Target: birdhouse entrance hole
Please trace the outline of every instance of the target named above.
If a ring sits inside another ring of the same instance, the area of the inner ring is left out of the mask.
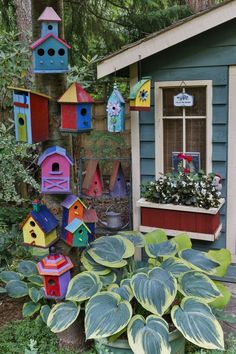
[[[30,221],[30,225],[33,227],[35,227],[35,222],[34,221]]]
[[[83,232],[83,230],[79,230],[79,234],[82,234]]]
[[[51,49],[48,49],[48,55],[50,56],[54,56],[55,54],[55,50],[53,48],[49,48]]]
[[[65,50],[62,48],[61,48],[58,50],[58,54],[61,56],[63,56],[65,54]]]
[[[53,163],[52,166],[52,171],[54,172],[58,172],[59,170],[59,163]]]
[[[19,125],[23,126],[25,123],[24,119],[21,117],[18,119]]]
[[[40,50],[39,48],[37,52],[39,56],[43,56],[45,53],[44,49],[40,48]]]
[[[82,108],[81,111],[81,115],[84,116],[87,114],[87,109],[86,108]]]
[[[79,208],[78,207],[76,204],[74,207],[75,210]]]
[[[31,234],[31,237],[35,239],[36,237],[37,239],[37,236],[33,231]]]
[[[51,279],[50,280],[49,278],[48,283],[50,286],[54,286],[56,284],[55,280]]]
[[[51,31],[53,28],[52,24],[51,26],[50,24],[48,27],[48,31],[49,29]]]

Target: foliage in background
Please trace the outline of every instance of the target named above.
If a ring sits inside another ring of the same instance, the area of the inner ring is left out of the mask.
[[[15,208],[15,206],[5,205],[7,204],[3,202],[1,203],[0,204],[0,230],[3,229],[8,229],[12,227],[12,225],[17,225],[21,223],[25,218],[31,209],[32,208],[28,207]]]
[[[9,32],[16,28],[16,21],[15,14],[16,16],[15,9],[15,5],[13,0],[0,0],[0,30],[1,32],[4,30],[8,32],[9,30]]]
[[[15,137],[11,134],[11,129],[2,124],[0,127],[0,172],[1,170],[0,179],[0,201],[9,202],[14,202],[19,203],[23,201],[23,199],[19,194],[17,187],[21,183],[23,182],[31,186],[35,191],[39,191],[39,186],[35,179],[32,177],[33,167],[34,162],[38,156],[36,152],[36,146],[23,143],[16,142]]]
[[[116,134],[104,131],[93,131],[90,136],[89,148],[92,154],[92,156],[97,157],[105,157],[107,158],[116,157],[120,154],[117,154],[118,150],[126,147],[126,143],[124,138],[121,134]]]

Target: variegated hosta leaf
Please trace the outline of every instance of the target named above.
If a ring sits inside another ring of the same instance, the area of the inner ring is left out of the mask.
[[[61,332],[68,328],[77,318],[79,314],[80,310],[80,305],[70,301],[66,302],[65,302],[57,304],[52,308],[48,316],[47,323],[48,327],[50,328],[52,332],[57,333]]]
[[[142,306],[149,311],[154,314],[161,315],[166,311],[171,304],[175,298],[177,290],[177,283],[175,278],[167,271],[158,267],[151,270],[146,274],[144,273],[139,273],[133,276],[131,280],[131,284],[133,292],[135,297]]]
[[[88,299],[101,290],[102,286],[102,282],[101,282],[99,277],[96,273],[87,271],[85,271],[75,276],[70,280],[67,291],[66,298],[67,300],[76,301],[82,302]]]
[[[215,282],[217,281],[214,282],[218,289],[222,295],[223,296],[220,296],[213,301],[209,303],[209,306],[213,307],[211,308],[223,309],[228,304],[230,300],[232,295],[229,289],[225,286],[219,282]]]
[[[41,306],[41,304],[39,303],[35,303],[31,301],[31,302],[24,303],[22,311],[23,317],[29,317],[33,315],[40,310]]]
[[[120,295],[122,299],[126,300],[130,302],[134,296],[131,287],[127,285],[121,285],[120,287],[116,284],[112,284],[109,288],[109,290]]]
[[[191,267],[185,261],[180,259],[176,257],[170,257],[161,263],[160,267],[164,269],[165,269],[171,273],[176,277],[180,276],[182,274],[187,272],[191,270]]]
[[[38,273],[38,269],[37,271],[36,263],[32,261],[26,260],[28,261],[22,260],[24,261],[20,261],[18,265],[17,270],[25,276],[28,277],[35,274],[36,276]]]
[[[5,283],[7,283],[12,280],[21,280],[25,277],[20,273],[19,273],[12,271],[2,271],[0,274],[0,280]]]
[[[131,257],[134,253],[134,247],[132,243],[126,239],[121,236],[104,236],[91,243],[91,246],[88,250],[89,255],[98,263],[111,268],[119,268],[125,266],[128,262],[122,258]]]
[[[40,314],[43,321],[43,322],[47,324],[47,320],[50,312],[51,311],[51,307],[50,309],[49,305],[43,305],[40,310]]]
[[[135,315],[131,320],[128,326],[127,332],[128,334],[128,340],[131,348],[134,354],[171,354],[171,348],[169,342],[169,336],[168,325],[164,319],[155,315],[150,315],[145,319],[140,315]]]
[[[87,339],[96,339],[105,338],[119,332],[120,331],[127,326],[132,316],[132,308],[129,302],[122,299],[119,295],[112,292],[105,291],[107,292],[102,292],[93,296],[88,302],[85,309],[85,331]]]
[[[27,295],[28,295],[29,290],[27,285],[28,284],[22,281],[16,280],[12,280],[7,283],[5,288],[9,296],[14,298],[18,298],[23,297]]]
[[[106,287],[115,282],[117,277],[115,273],[113,272],[111,272],[105,275],[99,275],[100,280],[102,283],[103,287]]]
[[[33,287],[29,289],[29,295],[31,299],[34,303],[37,303],[40,299],[44,297],[44,293],[43,288],[38,289],[38,288]]]
[[[118,234],[126,238],[133,243],[135,247],[144,247],[144,236],[141,232],[137,231],[122,231],[118,233]]]
[[[82,263],[85,268],[86,269],[90,271],[96,272],[99,275],[104,275],[110,273],[110,269],[94,261],[94,259],[88,254],[87,250],[85,250],[82,252],[81,261]]]
[[[178,249],[179,251],[184,249],[188,249],[192,248],[192,243],[190,238],[187,234],[183,233],[178,235],[174,238],[175,241],[178,245]]]
[[[214,283],[207,275],[200,272],[194,271],[189,271],[181,276],[178,280],[179,280],[179,286],[180,290],[185,296],[189,296],[194,297],[201,299],[206,303],[210,302],[220,296],[221,296],[221,294],[217,287]]]
[[[221,326],[212,313],[211,308],[207,305],[194,298],[188,297],[182,300],[180,306],[174,306],[171,311],[172,320],[177,329],[183,334],[186,339],[202,348],[211,349],[224,349],[224,345],[223,332]]]
[[[192,268],[196,270],[204,272],[204,273],[212,275],[215,274],[220,264],[217,262],[212,260],[210,256],[205,252],[203,252],[196,250],[190,249],[186,249],[179,252],[179,257],[189,263],[191,267]]]
[[[208,251],[208,254],[211,258],[212,259],[219,263],[220,265],[216,270],[214,274],[219,277],[223,277],[225,274],[228,268],[228,267],[231,263],[231,254],[229,250],[225,249],[221,249],[219,250],[212,250]]]
[[[170,240],[161,243],[155,244],[146,244],[145,246],[145,250],[148,256],[152,258],[155,258],[167,256],[174,256],[178,251],[178,247],[174,240]]]
[[[168,240],[167,234],[162,230],[161,229],[157,229],[153,231],[146,234],[145,235],[145,244],[153,244],[160,243],[164,242]]]

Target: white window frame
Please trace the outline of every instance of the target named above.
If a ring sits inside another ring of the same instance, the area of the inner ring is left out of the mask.
[[[183,81],[165,81],[161,82],[155,82],[155,174],[156,180],[164,170],[164,160],[163,155],[164,151],[163,130],[163,88],[180,87],[180,92],[182,89]],[[206,151],[206,173],[212,172],[212,80],[193,80],[189,81],[184,81],[186,92],[189,86],[194,87],[206,87]]]

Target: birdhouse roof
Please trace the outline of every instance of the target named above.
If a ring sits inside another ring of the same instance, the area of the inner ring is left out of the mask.
[[[39,262],[37,264],[37,268],[40,275],[52,275],[59,276],[66,272],[70,269],[74,267],[69,257],[65,256],[61,254],[56,254],[54,255],[49,255],[45,257]]]
[[[84,177],[82,188],[87,189],[89,190],[92,182],[93,180],[94,175],[98,167],[101,177],[100,167],[99,169],[99,164],[98,160],[89,160],[86,170],[85,179]]]
[[[70,164],[73,165],[73,161],[70,156],[69,156],[64,148],[57,146],[52,146],[45,150],[43,154],[39,157],[38,163],[39,167],[45,159],[50,156],[54,154],[58,154],[65,157]]]
[[[68,231],[72,233],[76,232],[81,226],[84,226],[86,228],[89,233],[90,231],[91,230],[87,227],[83,221],[77,218],[74,219],[64,228]]]
[[[61,22],[61,18],[60,18],[52,7],[46,7],[45,9],[38,19],[38,21],[40,21]]]
[[[32,50],[36,48],[41,44],[45,42],[47,39],[52,37],[53,38],[57,41],[58,41],[63,45],[69,49],[72,47],[65,41],[58,37],[54,34],[53,33],[49,33],[44,36],[40,38],[31,45],[30,47]]]
[[[9,86],[8,89],[14,90],[15,91],[19,91],[26,92],[40,96],[44,97],[48,99],[49,99],[53,98],[49,96],[48,95],[37,92],[29,89],[23,88],[21,88]]]
[[[88,209],[84,211],[83,221],[86,223],[94,223],[98,222],[98,217],[96,211],[93,209]]]
[[[115,161],[114,162],[113,167],[110,179],[110,183],[109,187],[110,191],[113,191],[114,189],[115,184],[117,176],[120,170],[123,174],[122,165],[121,167],[121,162],[117,160]]]
[[[140,89],[146,82],[150,80],[150,77],[146,77],[148,78],[143,78],[135,84],[131,91],[129,99],[135,99],[137,94]]]
[[[31,211],[23,222],[21,226],[22,227],[24,226],[30,217],[32,217],[45,234],[47,234],[53,230],[58,226],[58,221],[45,205],[41,205],[43,206],[40,206],[40,210],[37,212],[33,210],[34,211]]]
[[[66,91],[58,100],[59,103],[93,103],[94,101],[92,97],[77,83],[73,83]]]
[[[66,208],[68,209],[77,201],[79,201],[82,205],[84,208],[88,208],[87,207],[82,201],[80,198],[72,194],[70,195],[68,195],[65,200],[61,203],[61,206]]]
[[[114,88],[110,97],[109,96],[109,101],[112,100],[114,100],[114,96],[120,103],[125,103],[124,99],[119,90],[115,87]]]

